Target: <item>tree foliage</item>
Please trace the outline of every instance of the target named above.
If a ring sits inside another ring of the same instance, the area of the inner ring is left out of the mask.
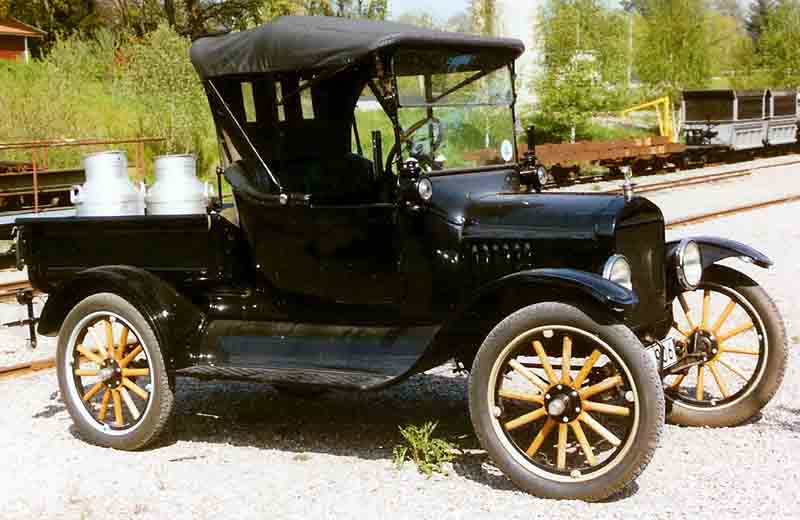
[[[796,0],[782,0],[769,15],[759,42],[760,63],[767,72],[774,87],[797,87],[800,83],[800,3]]]
[[[640,18],[636,43],[636,70],[639,78],[653,90],[673,94],[684,88],[701,88],[707,86],[710,76],[711,55],[709,51],[713,46],[708,14],[703,0],[647,0],[647,15]]]
[[[619,26],[626,27],[624,14],[603,4],[598,0],[550,0],[543,9],[537,31],[541,48],[544,73],[535,86],[540,102],[540,109],[548,114],[559,128],[577,127],[586,123],[593,113],[607,109],[620,101],[620,85],[624,90],[627,62],[624,58],[628,53],[627,40],[619,37]]]

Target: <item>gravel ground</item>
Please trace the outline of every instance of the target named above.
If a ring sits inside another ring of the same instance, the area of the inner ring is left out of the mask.
[[[331,393],[313,401],[282,396],[267,386],[243,384],[206,384],[180,379],[176,421],[159,446],[141,453],[124,453],[92,447],[78,440],[57,391],[53,372],[0,383],[0,393],[6,413],[0,415],[0,518],[100,518],[122,514],[145,518],[262,518],[268,514],[278,518],[466,518],[478,515],[491,518],[635,518],[737,518],[742,517],[797,518],[797,500],[800,487],[800,352],[800,309],[796,296],[800,291],[800,232],[796,225],[800,204],[787,204],[669,231],[670,238],[702,233],[731,237],[758,247],[773,258],[777,265],[768,272],[740,262],[732,263],[760,281],[775,298],[785,318],[793,347],[783,388],[757,421],[742,427],[716,430],[667,426],[660,447],[647,471],[623,495],[601,503],[538,500],[516,490],[489,462],[473,436],[467,410],[466,379],[442,368],[386,391],[369,394]],[[440,432],[466,450],[449,469],[449,474],[428,480],[408,465],[399,471],[391,466],[391,449],[399,440],[397,424],[440,419]],[[664,200],[680,207],[711,196],[697,189],[672,191]]]

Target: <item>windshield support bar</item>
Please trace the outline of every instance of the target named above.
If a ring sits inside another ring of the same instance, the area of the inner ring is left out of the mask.
[[[208,80],[208,83],[213,90],[217,98],[222,104],[227,113],[228,117],[233,121],[240,133],[247,143],[266,172],[281,194],[285,193],[283,187],[274,175],[255,147],[244,129],[236,118],[230,107],[227,103],[211,80]]]
[[[512,125],[513,151],[514,155],[514,162],[519,165],[518,139],[517,132],[517,121],[516,106],[517,100],[516,81],[517,77],[516,74],[515,63],[513,61],[507,66],[511,77],[512,101],[511,105]]]

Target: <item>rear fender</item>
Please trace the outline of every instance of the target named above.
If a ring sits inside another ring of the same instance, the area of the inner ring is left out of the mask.
[[[700,236],[702,237],[688,237],[700,247],[703,265],[704,269],[724,259],[732,257],[737,257],[745,261],[756,265],[763,268],[770,268],[773,264],[772,260],[764,254],[745,244],[732,240],[716,237],[712,237]],[[667,265],[671,265],[671,261],[681,241],[681,240],[668,242],[666,246]]]
[[[168,283],[147,271],[129,266],[105,266],[85,270],[50,294],[39,320],[38,331],[41,335],[53,336],[57,335],[68,313],[82,300],[94,294],[103,293],[113,293],[129,301],[144,317],[152,327],[158,339],[170,368],[175,367],[176,358],[183,358],[186,346],[192,343],[204,324],[204,314],[190,301],[180,294]]]

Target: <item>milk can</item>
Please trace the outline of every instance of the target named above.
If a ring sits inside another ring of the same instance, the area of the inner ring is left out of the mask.
[[[205,214],[207,210],[213,191],[210,184],[198,180],[196,172],[197,167],[195,157],[191,155],[169,155],[156,158],[155,167],[156,182],[148,188],[146,196],[147,213],[151,215],[172,215]]]
[[[74,186],[70,193],[71,202],[76,206],[76,216],[111,216],[144,215],[144,184],[135,185],[128,177],[128,163],[126,153],[122,151],[109,151],[89,155],[84,158],[84,164],[86,183],[81,186]]]

